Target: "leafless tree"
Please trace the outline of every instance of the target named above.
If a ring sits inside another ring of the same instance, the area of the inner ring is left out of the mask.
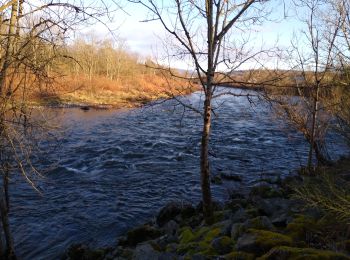
[[[266,6],[268,0],[243,0],[235,1],[213,0],[200,1],[184,0],[177,0],[165,2],[153,0],[132,1],[142,5],[149,10],[149,17],[144,21],[159,21],[170,37],[167,46],[169,53],[168,58],[179,59],[190,64],[190,70],[195,72],[188,79],[199,82],[204,94],[204,101],[203,108],[194,110],[202,115],[203,121],[200,156],[201,180],[203,211],[206,223],[211,223],[213,219],[212,198],[210,184],[209,146],[210,140],[212,115],[215,108],[212,99],[224,94],[217,91],[219,85],[233,84],[244,85],[233,77],[235,71],[241,69],[244,64],[249,64],[249,61],[257,61],[257,57],[265,51],[250,46],[252,27],[260,24],[266,17],[268,13]],[[193,108],[191,105],[183,103],[180,99],[174,97],[186,107]],[[225,94],[235,94],[226,92]]]
[[[295,84],[291,88],[295,90],[296,98],[289,95],[274,96],[274,102],[275,106],[282,116],[294,126],[296,130],[302,133],[309,144],[309,149],[307,163],[308,172],[311,172],[313,163],[312,164],[314,154],[319,164],[326,164],[329,160],[325,148],[325,136],[327,132],[331,118],[328,112],[327,103],[323,101],[329,97],[329,93],[333,88],[335,54],[335,43],[337,39],[340,28],[341,20],[339,16],[335,17],[334,24],[328,24],[321,18],[325,16],[324,9],[329,5],[325,2],[320,0],[297,0],[296,3],[297,10],[302,10],[299,19],[304,25],[304,29],[297,33],[293,41],[290,56],[293,60],[292,65],[291,81]]]
[[[10,230],[9,219],[10,202],[9,185],[11,174],[21,173],[25,180],[36,189],[34,182],[36,176],[40,175],[34,166],[31,160],[35,142],[47,128],[48,124],[39,116],[31,117],[32,110],[27,98],[34,93],[51,86],[58,73],[52,73],[57,65],[65,59],[60,50],[60,46],[64,45],[66,37],[82,23],[91,23],[97,20],[103,22],[103,17],[109,12],[107,3],[101,3],[85,5],[83,1],[60,1],[43,0],[39,1],[13,0],[11,1],[0,1],[0,44],[1,48],[0,55],[0,169],[2,176],[0,198],[1,227],[0,234],[0,257],[8,259],[15,259],[14,245]]]

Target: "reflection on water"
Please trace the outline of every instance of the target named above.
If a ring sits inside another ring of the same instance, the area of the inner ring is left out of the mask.
[[[171,200],[191,200],[198,203],[200,196],[199,171],[199,147],[201,127],[200,116],[168,102],[151,108],[113,111],[84,111],[77,109],[59,110],[64,131],[60,147],[40,162],[45,165],[60,159],[59,165],[46,173],[44,179],[38,184],[43,191],[42,197],[34,192],[29,185],[18,182],[11,187],[13,196],[11,218],[16,247],[21,259],[49,259],[56,258],[72,243],[85,242],[95,246],[113,245],[117,237],[127,229],[152,217],[162,205]],[[236,98],[222,97],[214,119],[211,152],[211,167],[214,174],[222,170],[243,175],[243,183],[226,182],[222,185],[213,185],[213,194],[218,199],[225,199],[228,189],[243,189],[255,183],[260,177],[285,175],[305,162],[307,148],[304,139],[283,123],[274,118],[268,110],[261,104],[253,108],[245,97]],[[336,156],[345,151],[334,141],[329,150]],[[200,96],[197,92],[189,97],[191,103],[199,105]]]

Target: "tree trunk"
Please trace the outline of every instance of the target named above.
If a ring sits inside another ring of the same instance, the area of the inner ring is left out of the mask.
[[[209,146],[209,140],[211,124],[211,101],[210,97],[206,97],[204,104],[204,110],[205,112],[204,117],[204,121],[202,134],[201,147],[201,160],[200,164],[201,172],[201,182],[202,196],[203,212],[205,220],[207,224],[211,224],[213,221],[213,214],[211,194],[210,181],[210,171],[209,160],[208,156]]]
[[[3,95],[8,93],[4,93],[5,91],[5,85],[7,74],[8,69],[11,64],[13,57],[14,48],[16,35],[16,26],[17,24],[19,3],[16,0],[12,5],[10,22],[7,34],[7,43],[6,50],[4,56],[4,61],[0,69],[0,95]]]
[[[312,171],[312,163],[313,151],[316,146],[315,139],[316,128],[318,112],[319,87],[319,83],[316,83],[314,94],[313,104],[312,113],[312,117],[310,139],[310,143],[308,159],[308,170],[310,174]]]
[[[5,199],[3,195],[4,195],[3,193],[0,199],[0,209],[2,225],[5,236],[6,242],[6,251],[5,256],[6,254],[7,259],[16,259],[14,251],[13,241],[12,236],[10,230],[9,218]]]

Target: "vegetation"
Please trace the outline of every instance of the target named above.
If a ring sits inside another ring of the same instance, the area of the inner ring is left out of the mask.
[[[64,57],[70,58],[59,61],[48,68],[51,75],[55,80],[44,91],[37,89],[32,94],[32,98],[36,103],[56,106],[73,105],[83,105],[101,107],[127,107],[136,106],[157,99],[164,99],[173,96],[189,94],[198,88],[190,82],[184,81],[172,75],[181,75],[176,70],[172,71],[162,70],[162,67],[149,59],[143,61],[139,55],[130,53],[127,48],[122,44],[117,45],[111,40],[100,41],[92,34],[77,39],[71,44],[67,46],[63,46],[60,51]]]

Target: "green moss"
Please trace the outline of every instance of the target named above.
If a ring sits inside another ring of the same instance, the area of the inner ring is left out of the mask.
[[[248,220],[245,227],[250,228],[262,230],[272,230],[274,227],[271,223],[267,217],[263,216],[259,216]]]
[[[313,249],[314,248],[297,248],[285,246],[280,246],[272,249],[266,254],[258,259],[262,260],[269,259],[282,259],[305,260],[313,259],[318,260],[316,259],[324,260],[335,260],[350,259],[350,257],[340,253],[329,251]]]
[[[292,239],[288,236],[279,233],[263,230],[249,229],[249,233],[255,234],[256,236],[256,242],[264,248],[271,248],[277,246],[287,245],[291,245],[293,243]]]
[[[233,242],[231,238],[227,236],[224,236],[220,238],[220,245],[223,246],[233,245]]]
[[[251,260],[255,259],[255,255],[250,253],[242,252],[238,251],[234,251],[224,256],[223,259],[232,260]]]
[[[209,232],[211,228],[207,226],[203,227],[201,227],[197,230],[194,233],[194,240],[196,241],[200,240],[203,236]]]
[[[292,239],[285,235],[279,233],[263,230],[249,229],[246,233],[239,238],[237,242],[236,247],[239,251],[243,251],[256,254],[254,255],[261,255],[267,252],[272,248],[278,246],[292,246]]]
[[[211,247],[210,247],[207,249],[199,252],[200,256],[201,255],[209,257],[212,257],[217,255],[217,252]]]
[[[302,215],[298,215],[292,222],[288,224],[286,230],[288,235],[289,235],[295,240],[303,240],[306,238],[307,234],[312,232],[314,230],[318,230],[317,225],[318,227],[316,220],[308,216]]]
[[[192,255],[196,252],[198,252],[198,250],[199,244],[196,242],[190,242],[192,243],[180,244],[177,250],[177,253],[181,255],[188,254],[188,255]]]
[[[203,237],[203,241],[210,243],[213,239],[219,236],[221,232],[221,228],[217,228],[219,227],[212,229],[210,229]]]
[[[186,244],[194,240],[195,237],[193,233],[191,228],[189,227],[185,227],[181,229],[179,239],[180,237],[180,244]]]

